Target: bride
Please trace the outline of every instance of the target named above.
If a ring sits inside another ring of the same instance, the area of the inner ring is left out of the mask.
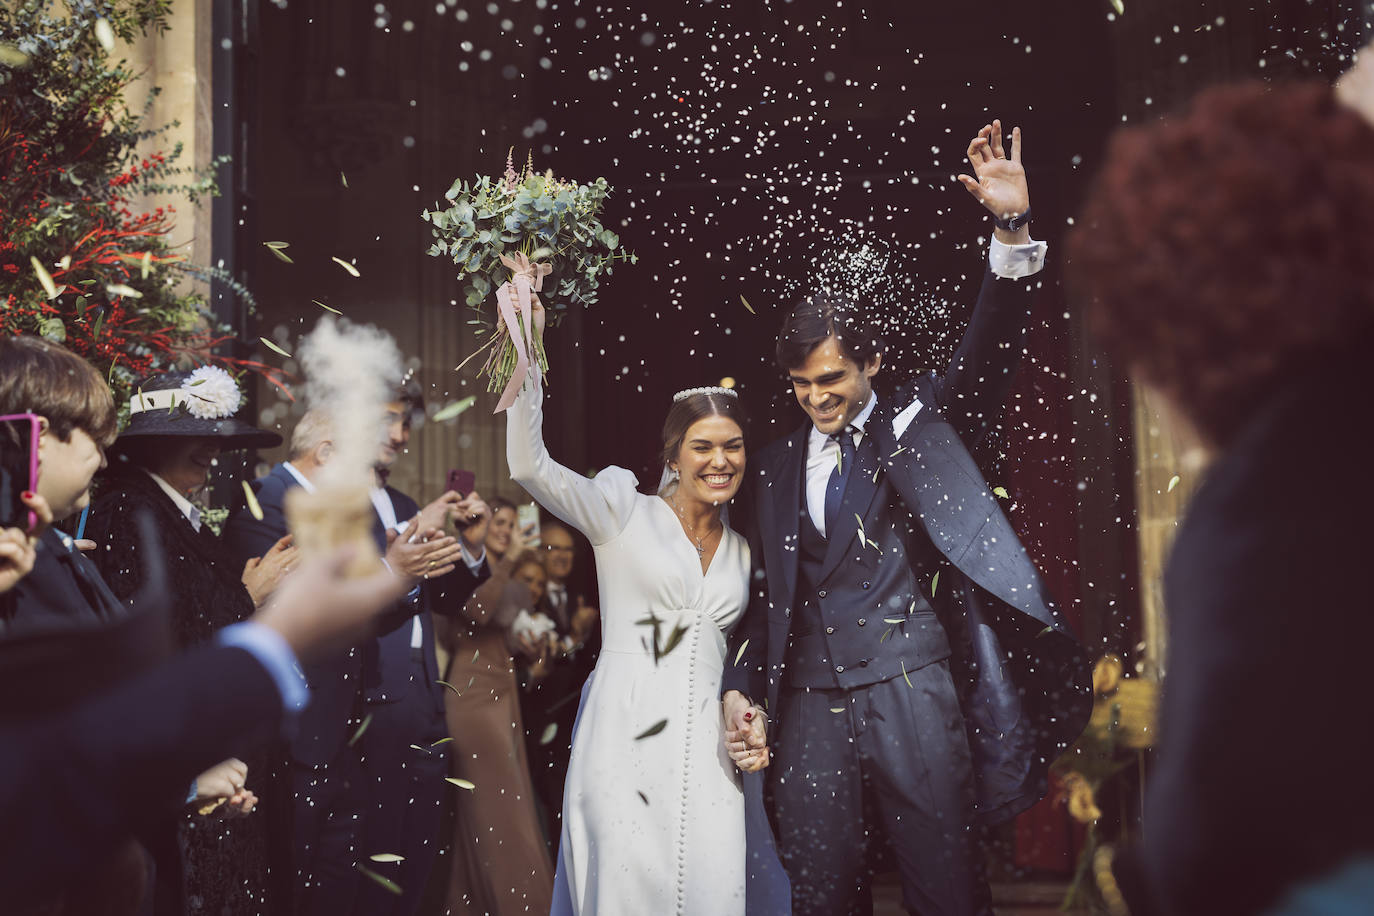
[[[724,524],[720,511],[739,490],[745,468],[743,413],[736,393],[725,388],[695,389],[676,395],[664,425],[665,480],[657,496],[642,495],[630,470],[610,466],[591,480],[554,462],[542,442],[542,386],[536,374],[508,410],[507,449],[511,476],[540,504],[584,534],[594,546],[602,600],[603,647],[583,694],[567,776],[553,913],[582,916],[632,914],[727,916],[788,910],[788,894],[775,884],[781,874],[757,791],[751,791],[748,819],[742,781],[768,764],[767,746],[732,759],[723,750],[724,725],[719,700],[728,634],[742,614],[749,595],[750,551],[744,538]],[[546,315],[536,298],[533,319],[541,333]],[[763,712],[754,711],[753,721],[762,735]]]

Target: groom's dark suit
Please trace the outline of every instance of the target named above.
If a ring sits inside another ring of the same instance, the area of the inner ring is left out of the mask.
[[[1089,671],[1078,646],[966,447],[983,438],[1000,409],[1021,354],[1030,295],[1027,282],[998,278],[988,269],[968,330],[946,374],[920,377],[891,396],[880,395],[864,426],[832,531],[823,537],[806,509],[805,480],[810,423],[750,458],[747,495],[757,595],[733,636],[723,686],[766,701],[775,763],[768,771],[781,854],[790,876],[796,913],[837,914],[869,910],[865,846],[882,835],[899,862],[906,906],[921,914],[990,912],[973,825],[1008,819],[1042,797],[1048,763],[1083,729],[1090,710]]]

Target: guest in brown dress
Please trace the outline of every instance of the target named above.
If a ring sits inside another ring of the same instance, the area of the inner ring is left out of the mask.
[[[551,905],[553,872],[537,817],[523,736],[510,626],[521,610],[533,613],[545,578],[537,556],[523,549],[523,536],[515,527],[516,509],[508,500],[491,500],[493,515],[485,546],[492,576],[471,595],[460,617],[449,621],[436,617],[436,635],[452,655],[446,678],[453,687],[446,696],[448,729],[453,738],[452,775],[473,784],[471,791],[458,790],[453,859],[447,903],[450,914],[507,914],[548,913]],[[525,639],[523,651],[534,651],[533,641]]]

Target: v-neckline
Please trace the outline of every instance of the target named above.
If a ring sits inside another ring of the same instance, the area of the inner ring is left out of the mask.
[[[720,553],[726,537],[727,527],[722,523],[721,538],[704,569],[700,567],[702,556],[697,554],[696,546],[692,542],[686,531],[678,514],[661,496],[656,495],[651,497],[669,512],[675,523],[681,538],[698,558],[697,567],[703,580],[707,577],[714,566],[714,561]]]

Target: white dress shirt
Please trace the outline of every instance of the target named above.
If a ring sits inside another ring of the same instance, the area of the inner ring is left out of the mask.
[[[840,447],[836,438],[822,432],[813,425],[810,432],[807,454],[806,477],[807,508],[814,524],[822,536],[827,536],[825,524],[825,497],[830,478],[837,466]],[[856,448],[862,440],[864,427],[876,406],[876,395],[870,394],[869,399],[850,425],[859,430],[853,435]]]
[[[806,472],[806,489],[807,509],[816,528],[824,536],[828,536],[825,527],[825,497],[830,477],[838,461],[839,444],[837,440],[818,430],[813,424],[808,441]],[[1007,245],[993,237],[989,249],[989,266],[998,277],[1005,279],[1018,279],[1033,275],[1043,270],[1048,244],[1040,240],[1020,245]],[[920,400],[916,399],[898,413],[893,422],[894,438],[900,439],[922,407]],[[856,448],[862,442],[865,426],[876,405],[876,396],[871,395],[866,404],[850,425],[858,429],[853,438]]]

